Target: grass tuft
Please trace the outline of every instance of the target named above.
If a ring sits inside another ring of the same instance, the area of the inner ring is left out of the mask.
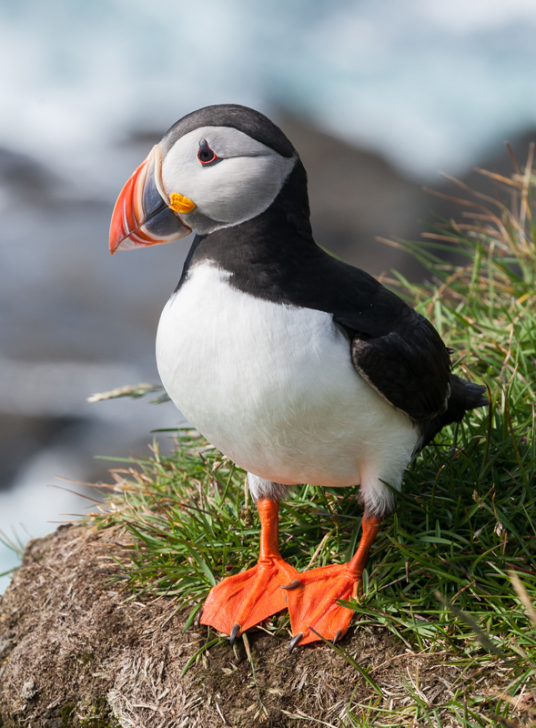
[[[446,428],[409,468],[397,509],[378,536],[364,579],[364,594],[357,602],[346,603],[355,611],[355,624],[385,626],[414,653],[436,653],[457,670],[443,702],[430,702],[417,682],[407,682],[404,699],[389,698],[365,667],[354,666],[371,690],[369,704],[349,704],[342,726],[397,725],[463,726],[518,725],[516,716],[530,716],[535,686],[536,640],[534,603],[536,596],[536,448],[534,407],[536,380],[536,234],[532,148],[526,166],[508,178],[482,171],[494,187],[490,195],[473,192],[460,183],[462,211],[459,221],[439,220],[420,243],[396,242],[423,263],[430,273],[430,282],[416,286],[398,276],[390,283],[432,321],[454,352],[456,373],[487,385],[491,407],[472,412],[461,424]],[[97,526],[117,528],[124,551],[120,578],[133,596],[172,597],[190,608],[189,627],[210,588],[225,576],[255,565],[260,523],[248,498],[244,474],[192,430],[177,430],[174,454],[163,458],[156,445],[150,457],[125,459],[115,468],[105,507],[91,516]],[[299,570],[349,559],[360,537],[361,515],[356,492],[303,486],[280,508],[281,555]],[[282,616],[264,627],[277,636],[288,638],[288,617]],[[454,245],[462,264],[445,262]]]

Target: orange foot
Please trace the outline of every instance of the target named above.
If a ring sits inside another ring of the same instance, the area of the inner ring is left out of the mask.
[[[291,651],[298,644],[303,645],[320,639],[319,635],[336,643],[348,630],[354,611],[337,604],[338,600],[349,600],[357,596],[357,592],[372,544],[380,528],[381,518],[365,513],[362,520],[362,534],[359,546],[352,559],[347,564],[322,567],[299,574],[295,580],[284,587],[288,595],[288,604],[293,634],[290,646]]]
[[[231,635],[231,643],[238,635],[287,607],[286,592],[280,587],[298,577],[299,573],[279,556],[261,557],[255,567],[245,572],[228,577],[212,588],[204,604],[200,623],[211,626],[219,631]]]
[[[357,596],[357,589],[361,578],[351,571],[348,564],[323,567],[299,574],[297,578],[284,588],[288,595],[288,608],[290,614],[293,636],[290,647],[291,651],[298,644],[303,645],[320,639],[316,632],[326,639],[336,642],[343,636],[348,629],[354,612],[350,609],[337,604],[338,600],[349,600]]]
[[[279,502],[262,497],[257,503],[261,525],[260,553],[257,565],[248,571],[226,578],[219,584],[212,588],[205,602],[200,623],[209,625],[222,632],[229,634],[232,642],[241,633],[279,611],[287,607],[287,594],[281,587],[299,576],[296,570],[282,559],[278,547],[278,518]]]

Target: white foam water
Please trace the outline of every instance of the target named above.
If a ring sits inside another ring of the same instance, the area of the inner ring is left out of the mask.
[[[136,129],[164,130],[183,114],[208,103],[241,102],[269,112],[280,106],[307,114],[331,132],[381,151],[395,163],[423,178],[443,168],[450,173],[468,165],[490,144],[536,122],[536,94],[532,93],[536,50],[536,4],[531,0],[452,0],[420,0],[367,2],[315,0],[261,2],[202,0],[188,6],[174,1],[125,0],[84,2],[80,0],[27,0],[0,6],[0,69],[3,90],[0,100],[0,143],[26,152],[64,170],[93,189],[115,187],[107,161],[119,142]]]

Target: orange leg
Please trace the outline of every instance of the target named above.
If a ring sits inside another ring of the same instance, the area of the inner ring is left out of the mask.
[[[349,600],[356,597],[359,584],[368,559],[371,546],[381,526],[381,519],[364,514],[362,521],[362,534],[358,549],[353,557],[347,564],[322,567],[302,573],[288,585],[284,587],[288,594],[288,604],[293,634],[291,651],[297,643],[303,645],[320,639],[311,629],[311,627],[325,638],[336,642],[348,630],[354,611],[337,604],[337,600]]]
[[[300,575],[294,568],[283,560],[278,550],[278,520],[279,502],[264,498],[258,500],[257,505],[261,522],[261,531],[259,559],[256,566],[249,570],[227,578],[212,588],[204,604],[200,623],[210,625],[219,631],[230,635],[232,641],[241,633],[287,607],[287,593],[280,587]]]

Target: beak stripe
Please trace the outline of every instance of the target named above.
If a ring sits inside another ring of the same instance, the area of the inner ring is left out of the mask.
[[[113,213],[110,230],[110,250],[112,254],[118,250],[125,250],[174,241],[190,233],[191,229],[182,221],[169,206],[169,197],[162,193],[161,167],[162,163],[160,146],[156,145],[146,159],[136,170],[126,183],[118,197]],[[193,209],[196,205],[186,198],[183,208]]]

